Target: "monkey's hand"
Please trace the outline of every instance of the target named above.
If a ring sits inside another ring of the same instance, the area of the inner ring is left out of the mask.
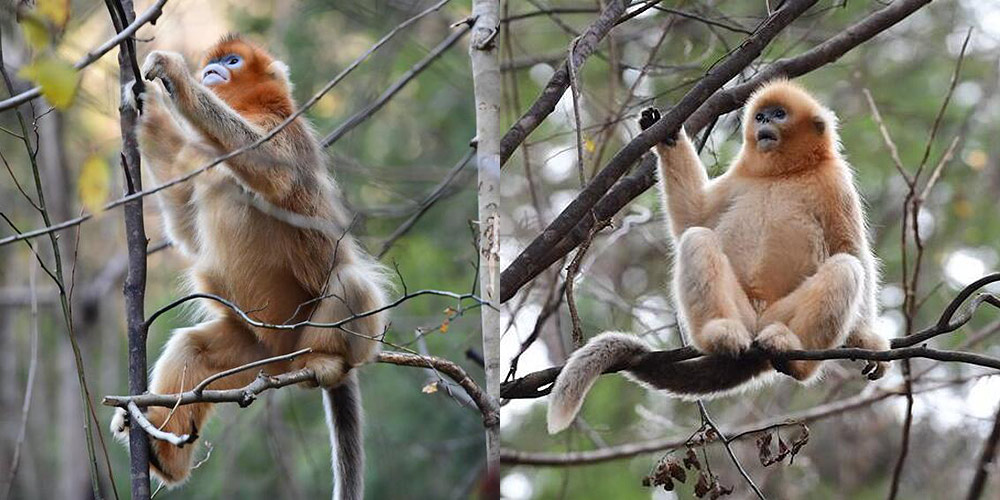
[[[153,51],[146,58],[142,66],[141,75],[148,81],[160,80],[169,94],[175,97],[180,87],[186,84],[190,77],[184,58],[178,53],[162,51]]]
[[[639,124],[642,130],[644,131],[655,124],[661,117],[660,111],[656,108],[651,107],[643,110],[640,115]],[[676,146],[677,137],[676,133],[660,142],[671,147]]]

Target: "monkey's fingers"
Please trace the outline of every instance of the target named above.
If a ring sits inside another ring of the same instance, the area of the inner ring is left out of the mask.
[[[640,115],[639,124],[642,130],[646,130],[654,124],[661,118],[661,114],[657,108],[650,107],[643,110]]]

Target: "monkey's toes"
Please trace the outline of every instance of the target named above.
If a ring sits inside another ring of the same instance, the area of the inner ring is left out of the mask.
[[[314,387],[318,385],[325,388],[335,387],[342,382],[350,367],[345,361],[343,357],[328,354],[316,353],[311,353],[302,357],[292,365],[296,368],[300,367],[310,369],[314,372],[317,383],[309,383],[308,385]]]
[[[119,440],[126,440],[128,437],[128,429],[130,425],[130,418],[128,412],[122,408],[116,408],[110,423],[110,431],[115,438]]]
[[[764,327],[752,344],[766,353],[772,354],[802,349],[801,340],[783,323],[777,322]],[[805,363],[788,360],[779,360],[771,359],[771,366],[780,373],[790,376],[798,380],[804,380],[810,376],[811,371],[805,369]]]
[[[868,380],[873,381],[882,378],[885,374],[888,368],[889,363],[881,361],[868,361],[862,370],[862,374],[866,376]]]
[[[654,124],[661,118],[661,114],[657,108],[650,107],[643,110],[640,115],[639,124],[642,130],[646,130],[647,129]]]
[[[710,321],[702,328],[701,337],[704,350],[709,353],[727,356],[736,357],[743,353],[750,347],[752,340],[750,333],[741,322],[731,319],[715,319]]]

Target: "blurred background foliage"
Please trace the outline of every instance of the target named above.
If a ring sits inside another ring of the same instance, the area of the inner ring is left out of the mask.
[[[893,165],[861,89],[870,89],[909,172],[921,162],[934,118],[945,98],[967,29],[973,30],[957,85],[931,149],[925,173],[936,165],[953,139],[960,136],[958,148],[918,216],[925,247],[918,297],[922,302],[914,327],[929,327],[961,286],[998,268],[1000,169],[998,73],[1000,58],[1000,5],[992,2],[954,0],[934,2],[837,61],[798,79],[839,115],[841,139],[866,205],[885,284],[879,329],[889,337],[903,334],[900,217],[906,186]],[[585,171],[589,177],[638,132],[637,113],[649,104],[668,110],[713,63],[739,44],[746,34],[653,10],[614,29],[580,72]],[[613,227],[598,234],[583,263],[575,295],[586,338],[606,330],[630,331],[665,349],[680,346],[668,293],[671,252],[654,188],[616,215]],[[884,498],[899,450],[904,399],[891,399],[811,423],[811,439],[793,463],[761,467],[752,438],[733,445],[740,459],[770,498]],[[544,423],[546,399],[509,402],[501,414],[504,446],[510,450],[560,452],[689,435],[701,426],[697,406],[642,389],[618,376],[607,376],[598,382],[583,406],[581,425],[557,436],[547,436]],[[899,498],[954,498],[964,496],[997,407],[1000,381],[995,375],[917,395],[911,445]],[[574,198],[579,189],[572,102],[568,91],[555,111],[529,138],[504,169],[505,220],[501,261],[506,265]],[[550,9],[557,13],[527,17],[505,25],[504,55],[507,125],[527,109],[567,52],[570,41],[596,18],[601,2],[539,1],[507,5],[507,16]],[[560,468],[505,465],[502,492],[506,498],[693,498],[692,481],[670,493],[640,485],[663,453],[652,453],[594,465]],[[807,388],[783,380],[767,388],[708,403],[709,411],[724,430],[874,390],[860,375],[861,363],[830,362],[825,379]],[[742,76],[745,80],[768,62],[807,51],[888,2],[823,1],[789,27]],[[567,260],[535,280],[507,304],[510,325],[502,340],[502,358],[508,362],[531,332],[555,279],[564,279]],[[543,325],[540,338],[521,358],[517,376],[565,362],[572,325],[565,305]],[[766,2],[678,1],[663,4],[750,31],[764,18]],[[718,175],[736,154],[741,143],[739,113],[730,113],[718,121],[701,156],[712,175]],[[934,341],[940,348],[954,348],[978,334],[984,338],[972,350],[996,355],[1000,350],[998,314],[985,308],[965,329]],[[754,497],[721,447],[709,448],[712,469],[739,499]],[[915,370],[937,366],[922,379],[925,385],[985,373],[969,366],[915,361]],[[893,389],[903,382],[897,365],[876,387]],[[987,498],[1000,489],[995,464]],[[670,27],[659,49],[649,57],[665,27]],[[645,76],[635,82],[649,60]]]
[[[31,353],[31,281],[37,281],[39,349],[37,377],[13,498],[91,498],[83,414],[74,364],[54,285],[37,267],[27,245],[0,246],[0,478],[4,482],[16,442]],[[381,110],[329,148],[330,166],[357,218],[352,230],[375,253],[468,149],[475,130],[471,75],[463,39],[410,83]],[[371,2],[170,0],[156,24],[138,31],[139,58],[152,49],[178,51],[195,67],[203,51],[229,30],[243,33],[289,64],[297,102],[303,102],[396,25],[434,3],[427,0],[379,0]],[[466,498],[480,475],[484,457],[482,418],[475,409],[450,398],[444,386],[432,394],[420,390],[438,378],[424,370],[374,364],[360,369],[366,413],[367,488],[370,498]],[[247,409],[221,406],[197,445],[197,456],[207,458],[184,487],[157,493],[156,498],[325,498],[331,491],[329,444],[318,392],[291,388],[272,392]],[[80,215],[81,206],[97,207],[123,193],[119,161],[117,48],[83,71],[72,103],[55,111],[43,99],[21,109],[37,126],[40,174],[54,222]],[[74,320],[101,432],[109,452],[118,493],[129,494],[127,450],[110,440],[106,427],[113,410],[99,405],[101,395],[126,393],[125,327],[120,289],[126,263],[122,215],[116,208],[59,236],[68,275],[72,274]],[[470,220],[476,219],[475,161],[471,161],[418,223],[380,259],[396,267],[410,292],[426,288],[464,293],[474,290],[477,254]],[[398,35],[306,113],[321,137],[367,105],[453,31],[452,24],[468,16],[468,2],[452,2]],[[465,352],[482,350],[478,310],[440,297],[420,297],[394,309],[387,341],[456,361],[481,382],[482,370]],[[24,34],[33,28],[16,23],[10,5],[2,6],[0,26],[6,67],[13,74],[41,59],[72,63],[114,34],[104,1],[41,2],[69,12],[64,22],[47,24],[49,44],[29,44]],[[21,231],[43,226],[40,216],[19,192],[12,176],[34,197],[31,168],[22,142],[10,133],[0,133],[0,150],[9,169],[0,179],[0,209]],[[146,314],[182,295],[184,261],[169,248],[150,255]],[[151,367],[171,330],[193,322],[187,311],[173,310],[152,327],[148,344]],[[147,233],[153,246],[164,241],[156,202],[145,200]],[[0,127],[12,132],[20,130],[12,110],[0,114]],[[46,238],[32,243],[48,263],[53,258]],[[154,2],[138,0],[135,11],[141,12]],[[25,90],[31,83],[17,78],[16,91]],[[15,233],[4,223],[0,238]],[[104,494],[113,495],[105,478]]]

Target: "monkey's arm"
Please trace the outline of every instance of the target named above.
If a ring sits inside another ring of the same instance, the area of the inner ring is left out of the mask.
[[[830,254],[845,253],[858,257],[863,267],[865,280],[862,288],[857,319],[845,343],[849,346],[877,350],[885,350],[889,348],[889,341],[873,330],[878,314],[877,298],[878,290],[878,268],[868,240],[861,201],[849,173],[840,182],[829,202],[833,205],[824,220],[826,241]],[[884,362],[870,362],[864,372],[873,380],[882,377],[889,363]]]
[[[176,119],[167,103],[163,99],[162,91],[158,85],[148,85],[141,97],[144,104],[141,116],[138,137],[142,154],[150,173],[157,183],[169,181],[186,173],[190,166],[194,146],[190,144],[190,139]],[[192,200],[194,186],[192,182],[184,182],[171,187],[159,193],[158,198],[169,237],[181,251],[192,257],[198,253],[196,234],[195,209]],[[124,91],[126,96],[133,96],[130,86]]]
[[[693,145],[682,128],[677,138],[657,144],[655,148],[659,159],[659,175],[661,190],[669,217],[672,234],[676,240],[687,229],[694,226],[705,226],[711,214],[717,211],[718,200],[721,199],[719,186],[710,181]],[[643,111],[639,124],[643,129],[648,128],[660,118],[659,112],[653,107]]]
[[[179,112],[196,128],[224,151],[229,152],[261,140],[267,132],[263,127],[246,119],[192,77],[181,55],[157,51],[149,54],[143,67],[144,78],[151,80],[160,79],[168,90]],[[296,136],[308,133],[296,122],[279,132],[276,136],[252,149],[226,161],[231,170],[251,189],[266,197],[270,202],[280,202],[293,192],[296,184],[304,180],[303,166],[315,163],[313,156],[319,154],[310,147],[311,141],[295,140]],[[281,121],[277,118],[261,120],[270,125],[276,125]]]

